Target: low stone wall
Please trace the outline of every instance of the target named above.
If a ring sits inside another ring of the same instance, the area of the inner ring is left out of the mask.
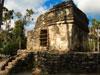
[[[39,67],[43,73],[44,72],[45,72],[49,74],[66,73],[100,73],[100,53],[75,53],[59,54],[53,54],[46,52],[40,52],[36,53],[29,53],[27,57],[27,58],[19,60],[17,64],[14,64],[16,65],[12,68],[11,73],[12,74],[24,71],[31,70],[37,67]]]
[[[61,73],[100,73],[100,54],[96,54],[92,53],[89,54],[85,53],[87,54],[81,53],[73,53],[58,55],[60,54],[56,54],[42,53],[44,54],[39,54],[39,57],[43,57],[45,59],[43,60],[38,60],[41,62],[41,66],[42,68],[47,70],[49,74],[50,73],[52,74]]]

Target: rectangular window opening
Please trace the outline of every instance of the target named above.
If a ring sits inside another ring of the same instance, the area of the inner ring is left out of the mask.
[[[41,30],[40,33],[40,46],[47,46],[47,30],[45,29],[43,30]]]

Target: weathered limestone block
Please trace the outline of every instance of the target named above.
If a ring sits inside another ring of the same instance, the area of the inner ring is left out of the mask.
[[[63,51],[67,50],[68,46],[68,41],[67,34],[65,33],[67,33],[66,29],[66,25],[61,24],[63,25],[50,26],[49,29],[49,38],[50,46],[50,50],[56,50]]]

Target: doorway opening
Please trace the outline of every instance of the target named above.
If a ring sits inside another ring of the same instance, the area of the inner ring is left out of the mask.
[[[43,30],[41,30],[40,33],[40,46],[45,46],[43,47],[47,46],[47,38],[48,38],[47,34],[47,30],[45,29]]]

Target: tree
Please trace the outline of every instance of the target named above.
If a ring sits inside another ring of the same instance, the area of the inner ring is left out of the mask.
[[[13,19],[13,12],[15,11],[11,10],[8,10],[5,6],[3,10],[5,12],[3,18],[3,22],[4,22],[6,26],[6,30],[9,30],[9,26],[11,22],[11,19]]]
[[[27,9],[26,12],[26,16],[29,21],[31,20],[31,17],[34,13],[32,9]]]
[[[0,52],[4,54],[11,55],[12,55],[15,50],[14,48],[16,48],[11,45],[14,45],[13,39],[14,40],[12,36],[13,36],[12,33],[10,33],[6,31],[2,31],[0,34]],[[12,53],[10,52],[13,51]]]
[[[24,27],[32,21],[31,18],[31,17],[33,14],[34,13],[32,9],[28,9],[27,8],[26,13],[24,16],[19,12],[16,13],[16,17],[19,19],[15,22],[15,27],[13,31],[15,35],[13,35],[17,37],[16,38],[19,42],[19,49],[21,49],[25,47],[26,43],[26,41],[25,43],[26,39],[24,31],[25,31]],[[23,39],[23,40],[22,41],[22,39]]]
[[[4,3],[5,0],[0,0],[0,28],[1,30],[2,20],[2,16]]]
[[[15,27],[13,31],[14,37],[16,39],[16,43],[18,40],[19,49],[21,49],[25,47],[26,46],[22,47],[23,44],[27,45],[25,44],[27,43],[22,43],[23,40],[26,41],[26,38],[24,32],[24,28],[23,21],[21,20],[17,20],[15,23]]]
[[[91,41],[90,45],[91,49],[95,49],[93,50],[97,51],[95,50],[99,51],[100,41],[100,36],[99,38],[100,33],[99,35],[100,27],[100,21],[95,19],[93,19],[92,22],[92,27],[91,25],[90,30],[91,36],[90,34],[91,38],[90,37]]]
[[[18,12],[15,14],[17,18],[21,18],[22,16],[23,15],[19,12]]]
[[[27,8],[26,13],[24,16],[19,12],[15,13],[14,11],[10,11],[8,15],[8,12],[7,14],[4,18],[4,21],[11,20],[9,19],[13,18],[12,14],[13,15],[14,12],[15,16],[14,17],[17,18],[15,22],[15,26],[13,30],[10,32],[9,31],[9,30],[4,31],[0,32],[0,53],[6,54],[9,55],[14,55],[18,52],[16,51],[20,49],[25,49],[26,47],[26,37],[24,31],[25,33],[25,28],[24,27],[29,24],[32,20],[31,20],[33,13],[32,9],[28,9]]]

